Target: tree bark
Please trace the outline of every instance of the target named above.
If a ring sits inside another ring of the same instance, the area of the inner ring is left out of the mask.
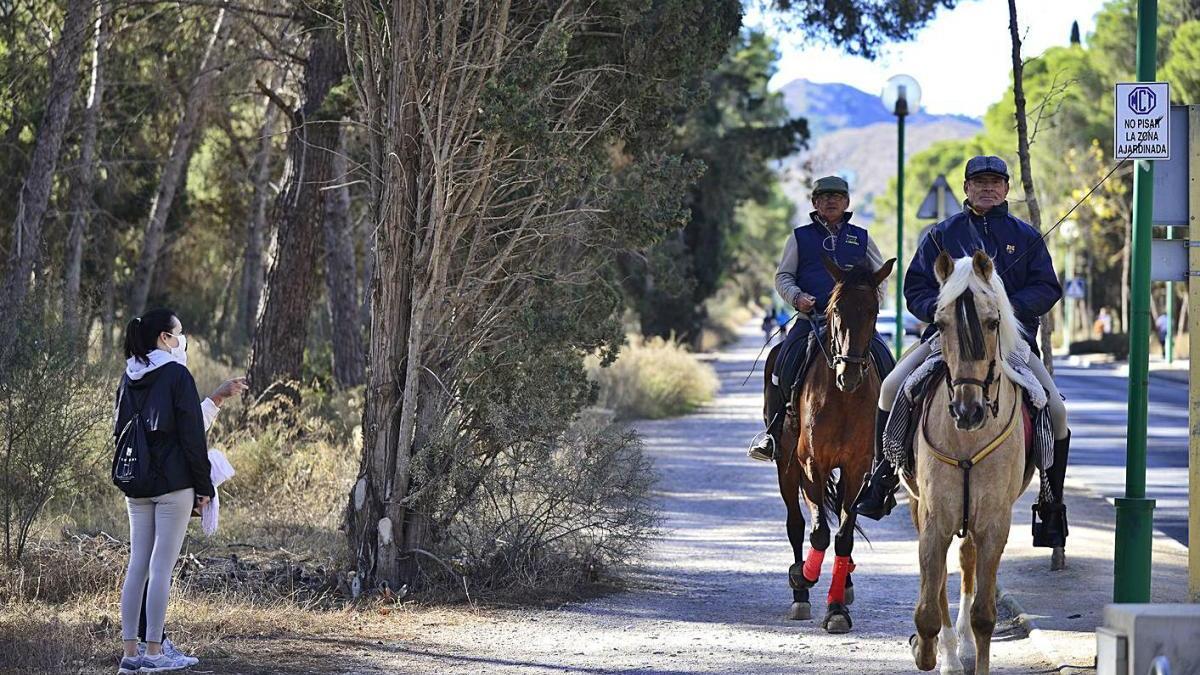
[[[345,125],[338,126],[338,142],[332,158],[332,186],[325,190],[324,228],[326,287],[332,328],[333,370],[335,380],[340,387],[351,387],[363,383],[365,362],[356,286],[355,241],[350,225],[350,198]]]
[[[247,226],[238,307],[239,314],[238,319],[240,333],[248,343],[253,339],[264,282],[264,241],[267,224],[267,213],[270,196],[271,159],[273,154],[275,129],[280,109],[267,98],[263,121],[259,131],[259,146],[253,162],[252,171],[253,194]],[[283,80],[283,70],[279,69],[271,84],[273,89],[278,89]]]
[[[133,284],[129,300],[130,310],[133,314],[140,314],[145,310],[159,256],[162,250],[167,217],[172,207],[177,191],[185,176],[185,169],[202,115],[213,85],[219,74],[214,65],[222,56],[230,25],[226,11],[223,6],[218,12],[210,37],[184,102],[183,114],[173,136],[167,160],[164,166],[144,231],[142,251],[136,266]]]
[[[3,296],[0,300],[0,316],[13,317],[24,302],[29,289],[29,280],[40,251],[42,235],[42,222],[49,200],[73,94],[77,85],[79,66],[87,36],[89,21],[93,7],[93,0],[69,0],[61,34],[50,64],[51,75],[45,111],[37,130],[31,161],[18,198],[17,216],[14,221],[11,247],[8,257]],[[0,338],[0,352],[6,351],[12,334],[6,329]],[[14,322],[4,321],[10,328]]]
[[[83,129],[80,144],[80,155],[70,201],[71,224],[68,233],[66,249],[66,271],[63,304],[66,329],[73,333],[79,330],[81,277],[84,239],[90,222],[96,164],[95,151],[104,86],[103,60],[107,47],[107,36],[109,3],[105,0],[100,0],[95,21],[95,32],[92,53],[92,67],[90,88],[83,119]]]
[[[335,30],[327,25],[311,30],[310,44],[304,71],[303,100],[299,109],[295,111],[288,135],[283,191],[277,197],[272,214],[274,234],[271,247],[272,255],[252,346],[249,378],[252,395],[259,395],[275,381],[300,378],[307,335],[307,323],[318,278],[316,257],[324,199],[321,188],[329,183],[341,112],[322,110],[330,91],[345,75],[347,69],[344,52]]]
[[[1040,232],[1042,223],[1040,207],[1037,197],[1031,167],[1029,134],[1026,113],[1026,102],[1023,84],[1023,63],[1021,53],[1021,45],[1015,0],[1008,0],[1010,22],[1009,27],[1012,49],[1013,84],[1018,145],[1018,154],[1024,198],[1029,212],[1031,224]],[[1052,327],[1052,315],[1048,313],[1042,317],[1040,340],[1043,361],[1048,371],[1053,374],[1053,358],[1051,337]]]
[[[412,458],[412,437],[403,433],[399,414],[406,391],[407,369],[402,369],[408,351],[414,297],[412,259],[414,253],[420,150],[414,104],[419,92],[413,78],[400,77],[409,31],[420,31],[424,10],[420,3],[394,3],[388,20],[394,28],[389,44],[383,28],[376,23],[372,3],[362,0],[347,3],[348,22],[356,33],[347,42],[357,39],[361,56],[360,91],[368,129],[387,132],[369,134],[372,175],[372,220],[375,226],[374,265],[371,292],[371,325],[368,350],[367,390],[363,418],[363,452],[358,479],[350,494],[346,520],[349,546],[359,575],[369,587],[381,582],[394,586],[412,579],[411,563],[401,563],[405,510],[399,502],[407,496],[396,479],[408,476]],[[373,60],[391,57],[393,72],[378,72]]]

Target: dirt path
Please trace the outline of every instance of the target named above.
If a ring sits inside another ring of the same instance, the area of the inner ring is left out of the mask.
[[[785,575],[792,556],[783,529],[784,512],[772,467],[746,459],[743,445],[758,430],[761,398],[756,379],[741,385],[759,347],[757,334],[746,333],[739,344],[713,357],[723,386],[716,401],[696,415],[638,425],[661,476],[658,498],[666,521],[665,536],[655,545],[634,577],[632,591],[547,611],[479,612],[472,621],[425,627],[419,641],[387,645],[384,668],[397,672],[453,674],[462,673],[902,673],[915,672],[905,639],[913,630],[911,615],[917,589],[916,546],[906,507],[881,522],[865,524],[872,546],[859,542],[855,552],[857,602],[853,605],[854,631],[847,635],[826,635],[814,621],[793,622],[783,618],[792,599]],[[994,673],[1054,672],[1010,620],[998,624],[993,653]],[[813,615],[823,616],[831,558],[813,595]]]

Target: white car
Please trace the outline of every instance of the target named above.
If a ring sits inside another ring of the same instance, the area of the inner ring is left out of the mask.
[[[876,321],[876,329],[887,342],[892,342],[895,331],[896,320],[894,310],[881,310]],[[925,326],[920,320],[909,312],[905,311],[903,321],[904,321],[905,343],[906,347],[910,344],[918,340]]]

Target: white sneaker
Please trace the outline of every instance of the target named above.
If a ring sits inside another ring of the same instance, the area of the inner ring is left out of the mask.
[[[173,658],[181,659],[186,662],[187,667],[198,665],[200,659],[187,655],[182,652],[167,638],[162,642],[162,652],[167,655]],[[138,653],[139,657],[145,656],[147,650],[145,642],[139,642],[138,647]]]
[[[173,658],[182,659],[188,667],[198,665],[199,659],[181,652],[168,638],[162,642],[162,652],[167,655]]]
[[[148,654],[142,658],[139,673],[153,673],[180,670],[188,667],[190,664],[181,658],[168,656],[165,652],[164,653],[154,656]]]

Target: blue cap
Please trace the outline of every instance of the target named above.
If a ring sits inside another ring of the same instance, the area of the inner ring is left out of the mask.
[[[970,159],[967,163],[964,177],[968,180],[980,174],[989,173],[1000,175],[1006,180],[1010,179],[1007,166],[1004,160],[996,156],[976,156]]]

